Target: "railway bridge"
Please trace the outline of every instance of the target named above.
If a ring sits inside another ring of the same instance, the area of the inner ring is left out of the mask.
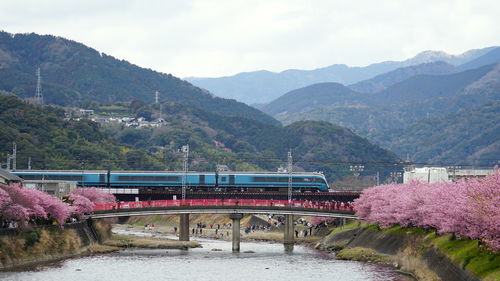
[[[286,250],[292,250],[294,243],[294,223],[293,216],[312,216],[336,218],[349,219],[356,219],[351,205],[342,203],[311,201],[260,200],[248,199],[200,199],[196,200],[163,200],[99,204],[95,206],[93,214],[88,217],[93,219],[135,216],[158,215],[180,215],[179,236],[179,240],[184,241],[189,241],[189,214],[228,214],[232,221],[232,251],[240,251],[240,221],[244,214],[273,214],[285,216],[284,245]]]

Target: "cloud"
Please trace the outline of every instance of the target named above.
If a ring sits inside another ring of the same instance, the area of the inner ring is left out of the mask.
[[[98,50],[139,65],[179,76],[211,76],[230,75],[238,72],[262,69],[278,71],[290,68],[311,69],[337,63],[353,65],[364,65],[385,60],[401,60],[427,49],[442,50],[452,53],[459,53],[470,49],[499,44],[500,26],[500,6],[497,1],[477,0],[398,1],[394,0],[378,1],[330,1],[326,0],[306,1],[284,0],[268,1],[216,0],[166,1],[100,1],[96,0],[78,1],[53,0],[39,1],[8,1],[3,1],[0,13],[0,26],[7,32],[32,32],[57,35],[81,42]]]

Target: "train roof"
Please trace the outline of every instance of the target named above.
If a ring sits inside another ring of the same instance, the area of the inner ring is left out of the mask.
[[[11,173],[61,173],[84,174],[100,173],[104,174],[108,173],[108,170],[16,170]],[[111,170],[110,173],[113,174],[167,174],[165,175],[174,174],[176,175],[185,173],[182,171],[115,171]],[[234,175],[238,174],[251,175],[277,175],[288,176],[290,173],[282,172],[250,172],[228,171],[221,171],[217,173],[220,175]],[[324,174],[319,172],[293,172],[292,175],[307,176],[312,176],[310,175],[320,176],[324,177]],[[206,172],[188,171],[188,174],[215,174],[215,172]]]

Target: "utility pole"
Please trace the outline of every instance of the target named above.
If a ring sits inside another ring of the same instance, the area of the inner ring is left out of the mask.
[[[35,97],[35,104],[42,105],[43,105],[43,97],[41,85],[41,78],[40,67],[38,67],[36,72],[37,78],[37,83]]]
[[[188,165],[189,149],[189,145],[187,144],[183,146],[182,147],[182,151],[184,154],[184,158],[183,169],[184,173],[182,179],[182,200],[185,200],[186,198],[187,177],[188,171]]]
[[[6,169],[9,170],[11,169],[10,162],[11,164],[11,155],[9,154],[7,154],[7,156]]]
[[[155,93],[155,103],[158,104],[159,102],[159,93],[157,90]]]
[[[13,170],[15,171],[17,167],[17,146],[16,142],[13,142],[13,153],[12,157],[13,161]]]
[[[28,170],[31,170],[31,157],[29,157],[28,160]]]
[[[288,155],[288,168],[287,168],[289,173],[288,186],[288,201],[290,204],[292,200],[293,182],[292,171],[293,173],[292,155],[291,150],[289,150]]]

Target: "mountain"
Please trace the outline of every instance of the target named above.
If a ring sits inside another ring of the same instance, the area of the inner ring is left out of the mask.
[[[373,93],[382,91],[395,84],[403,81],[411,77],[424,74],[431,75],[441,75],[454,73],[459,71],[458,68],[448,63],[441,61],[436,62],[425,63],[413,66],[403,67],[387,73],[382,74],[370,79],[359,82],[348,87],[354,90],[363,93]]]
[[[190,166],[195,170],[208,170],[213,169],[214,163],[223,163],[228,165],[234,170],[256,169],[275,170],[280,165],[286,165],[285,156],[290,149],[293,153],[296,167],[303,170],[312,171],[324,171],[329,179],[335,178],[349,170],[338,166],[338,161],[354,162],[375,161],[383,160],[392,163],[399,161],[393,153],[371,144],[365,139],[356,135],[351,130],[320,121],[298,122],[285,127],[279,127],[238,117],[222,117],[218,115],[202,111],[191,106],[173,103],[163,103],[162,117],[166,120],[166,126],[156,129],[145,129],[123,128],[119,126],[107,128],[107,132],[120,142],[129,144],[135,148],[163,151],[169,161],[168,169],[179,169],[181,159],[179,154],[175,152],[181,145],[189,143],[191,150],[190,154],[193,160]],[[379,167],[381,172],[384,167]]]
[[[304,112],[321,106],[338,104],[341,105],[354,102],[360,98],[360,94],[338,83],[319,83],[291,91],[282,96],[261,108],[263,111],[271,115],[284,114],[292,114],[300,112]]]
[[[297,94],[287,99],[288,94],[283,96],[279,104],[287,104],[287,108],[280,108],[279,112],[266,109],[282,122],[288,124],[302,120],[323,120],[349,128],[358,134],[383,147],[396,151],[401,158],[407,157],[404,147],[412,145],[401,141],[423,134],[421,129],[418,134],[413,134],[409,128],[423,120],[442,118],[442,122],[449,121],[451,125],[462,120],[451,120],[459,116],[452,113],[461,112],[467,114],[474,108],[478,108],[487,103],[493,103],[500,100],[500,64],[496,64],[447,75],[417,75],[393,85],[381,92],[369,94],[361,94],[353,91],[337,100],[321,98],[321,102],[309,89],[313,89],[317,86],[324,86],[323,93],[328,93],[338,89],[339,85],[318,84],[293,91]],[[441,159],[436,149],[420,155],[418,151],[412,151],[410,155],[419,156],[419,161],[432,161]],[[453,147],[465,150],[457,151],[457,155],[466,155],[471,149],[459,145]],[[317,106],[310,106],[305,110],[300,110],[304,103]],[[477,131],[477,138],[481,138],[482,131]],[[429,131],[433,130],[433,126],[426,126]],[[473,161],[483,161],[479,157]],[[477,115],[478,121],[482,115]],[[406,131],[411,136],[406,136]],[[424,147],[423,143],[419,149]],[[454,134],[448,137],[453,138]]]
[[[337,178],[349,169],[339,169],[339,161],[361,162],[366,161],[386,161],[393,164],[399,160],[394,154],[375,145],[344,128],[320,121],[299,122],[285,127],[280,127],[240,117],[226,117],[203,111],[192,106],[169,102],[162,103],[162,116],[165,120],[165,126],[158,128],[130,128],[119,124],[103,126],[86,119],[64,121],[64,111],[59,108],[47,106],[33,106],[12,95],[7,96],[3,92],[0,99],[0,159],[6,159],[7,155],[12,152],[12,142],[17,142],[17,169],[26,169],[29,156],[33,169],[108,169],[165,170],[182,170],[182,156],[177,150],[184,144],[190,144],[190,169],[197,171],[212,171],[217,163],[226,164],[233,170],[244,171],[273,170],[287,162],[285,156],[289,148],[293,153],[297,170],[324,171],[329,179]],[[161,114],[155,108],[143,103],[141,113],[151,109],[154,115]],[[378,166],[379,171],[385,168]]]
[[[388,105],[413,102],[440,97],[445,98],[454,96],[468,85],[480,79],[495,68],[495,65],[487,65],[482,67],[448,75],[417,75],[395,84],[380,92],[371,94],[369,103],[373,105]]]
[[[456,66],[475,59],[494,49],[495,47],[467,51],[460,55],[449,55],[443,52],[427,51],[421,53],[412,58],[402,61],[387,61],[373,64],[363,67],[353,67],[341,64],[336,64],[321,68],[310,70],[301,70],[293,69],[287,70],[277,73],[264,70],[251,72],[240,73],[232,76],[213,78],[187,77],[186,80],[200,87],[207,89],[216,95],[222,97],[235,99],[249,104],[260,103],[267,103],[292,90],[304,87],[313,84],[325,82],[334,82],[346,85],[353,84],[402,67],[434,62],[443,61]]]
[[[460,65],[460,68],[464,70],[471,69],[483,66],[484,65],[500,63],[500,48],[495,48],[485,54],[470,61],[466,63]]]
[[[482,165],[497,165],[500,154],[500,100],[465,109],[435,118],[426,118],[400,131],[394,131],[383,137],[392,140],[385,146],[401,155],[409,155],[414,162],[429,161],[435,163],[470,163]]]
[[[191,105],[207,111],[226,116],[238,116],[278,125],[277,121],[256,109],[236,101],[215,97],[207,91],[171,75],[158,72],[140,67],[97,51],[82,44],[62,38],[48,35],[26,34],[12,34],[5,32],[0,32],[0,89],[12,92],[23,98],[34,97],[36,82],[35,69],[41,67],[43,93],[46,103],[58,105],[74,105],[82,107],[91,108],[98,103],[113,103],[119,101],[129,101],[136,99],[149,103],[153,103],[155,90],[160,92],[160,99]]]
[[[17,143],[17,169],[27,169],[28,158],[31,158],[31,165],[33,169],[111,169],[162,169],[162,160],[156,158],[143,150],[130,148],[119,144],[108,135],[102,132],[97,124],[88,120],[74,121],[64,121],[64,110],[48,106],[40,107],[31,105],[13,96],[0,96],[0,158],[4,164],[8,153],[12,154],[13,141]]]

